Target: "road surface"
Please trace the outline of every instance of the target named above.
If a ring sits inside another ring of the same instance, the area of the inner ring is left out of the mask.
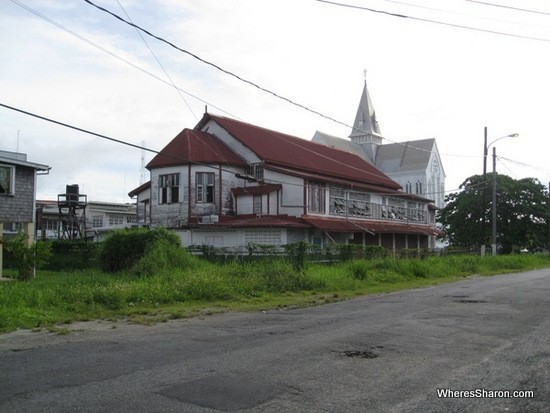
[[[550,269],[489,277],[471,277],[455,283],[434,287],[358,298],[317,307],[249,313],[230,313],[169,322],[147,327],[106,321],[74,325],[79,330],[64,336],[43,332],[16,332],[0,336],[0,412],[9,412],[408,412],[550,412]],[[462,397],[440,398],[437,390],[453,395]],[[510,396],[533,396],[505,398],[503,391],[510,391]]]

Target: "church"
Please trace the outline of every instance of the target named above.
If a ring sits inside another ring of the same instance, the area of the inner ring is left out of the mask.
[[[312,140],[315,142],[358,155],[377,169],[399,184],[404,192],[424,197],[432,200],[437,208],[444,208],[445,174],[436,143],[434,138],[383,144],[383,137],[367,87],[366,79],[349,139],[340,138],[317,131]]]

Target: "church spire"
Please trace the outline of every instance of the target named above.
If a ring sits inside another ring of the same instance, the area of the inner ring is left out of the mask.
[[[374,108],[371,101],[366,82],[366,70],[365,73],[365,82],[352,130],[349,136],[352,142],[361,144],[374,164],[377,146],[382,144],[382,137]]]

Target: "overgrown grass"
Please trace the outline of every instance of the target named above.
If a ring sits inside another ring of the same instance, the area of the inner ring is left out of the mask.
[[[492,257],[460,256],[430,257],[422,260],[383,258],[345,262],[331,265],[310,264],[298,272],[291,263],[275,260],[252,263],[215,264],[193,257],[180,248],[162,245],[153,248],[130,269],[115,274],[94,270],[67,272],[40,271],[34,279],[26,282],[18,281],[0,283],[0,332],[6,332],[21,328],[47,328],[76,321],[125,317],[137,322],[153,322],[203,313],[233,310],[260,309],[318,304],[359,295],[414,288],[452,281],[471,274],[487,275],[519,271],[550,266],[550,255],[521,255]],[[5,275],[15,275],[7,270]]]

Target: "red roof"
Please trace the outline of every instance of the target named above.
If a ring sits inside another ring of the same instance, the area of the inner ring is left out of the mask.
[[[210,134],[198,130],[184,129],[157,154],[147,165],[147,169],[151,169],[160,167],[180,165],[192,163],[219,164],[227,164],[245,166],[246,163],[218,139]]]
[[[297,170],[308,171],[360,182],[365,182],[394,189],[401,189],[400,185],[378,170],[372,165],[356,155],[320,144],[275,131],[228,118],[213,115],[206,113],[195,129],[200,129],[210,120],[216,122],[238,140],[250,149],[267,164],[288,167]]]
[[[358,232],[365,231],[373,234],[382,233],[416,234],[437,236],[443,234],[438,229],[430,225],[412,224],[406,222],[390,221],[358,220],[335,218],[330,218],[311,216],[302,216],[303,221],[323,231],[334,232]]]

